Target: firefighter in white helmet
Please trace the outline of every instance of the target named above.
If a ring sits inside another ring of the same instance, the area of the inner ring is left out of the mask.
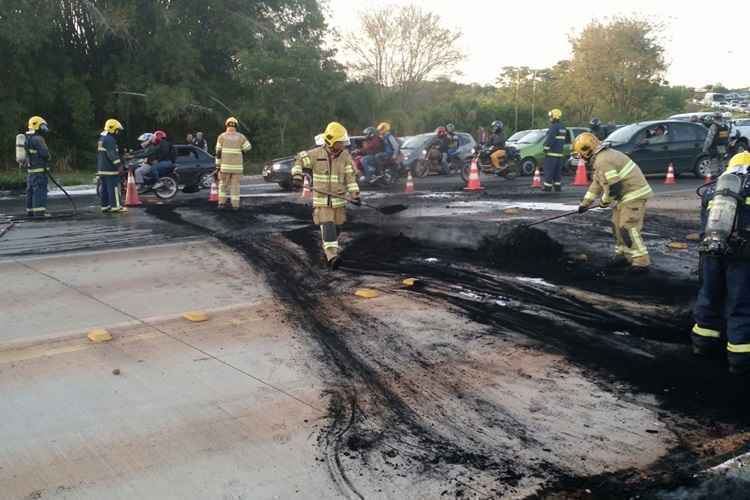
[[[225,121],[226,131],[218,137],[215,149],[217,172],[219,181],[218,194],[218,209],[226,208],[226,201],[228,196],[232,207],[237,211],[240,207],[240,195],[241,177],[243,173],[243,155],[249,152],[252,147],[248,139],[241,133],[236,130],[239,122],[235,117],[230,117]]]

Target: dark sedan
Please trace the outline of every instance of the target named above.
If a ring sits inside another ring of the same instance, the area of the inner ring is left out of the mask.
[[[674,166],[675,174],[691,173],[698,177],[705,177],[711,170],[711,160],[701,151],[708,130],[702,125],[678,120],[665,120],[636,123],[620,128],[609,135],[606,140],[612,147],[626,154],[639,165],[645,174],[665,174],[670,163]]]
[[[201,189],[210,189],[213,177],[213,173],[216,167],[215,161],[215,157],[195,146],[191,145],[176,145],[176,168],[180,179],[188,185],[188,190],[196,188]]]

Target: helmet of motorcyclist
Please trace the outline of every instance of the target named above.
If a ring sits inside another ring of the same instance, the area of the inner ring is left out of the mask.
[[[322,134],[324,143],[329,147],[333,147],[337,143],[343,143],[346,145],[350,145],[350,140],[346,128],[338,122],[330,122]]]
[[[714,116],[711,114],[707,114],[702,117],[702,121],[705,126],[710,127],[714,122]]]
[[[238,125],[238,119],[234,117],[230,117],[225,120],[225,127],[232,127],[236,128]]]
[[[153,139],[154,134],[150,132],[145,132],[138,137],[137,140],[140,143],[144,143],[149,142]]]
[[[446,127],[441,126],[437,128],[435,132],[438,137],[442,138],[446,136],[447,134],[447,132]]]
[[[374,127],[367,127],[363,132],[366,138],[371,138],[375,136],[378,132],[376,128]]]
[[[382,134],[386,134],[390,132],[391,128],[391,124],[387,122],[383,122],[379,124],[377,128],[378,132]]]
[[[495,133],[499,133],[503,130],[504,126],[503,122],[499,120],[496,120],[492,122],[491,126],[491,130]]]
[[[750,152],[746,151],[737,154],[732,157],[728,165],[727,170],[740,167],[750,167]]]
[[[161,130],[158,130],[154,132],[152,140],[154,144],[158,144],[163,140],[167,138],[167,133]]]
[[[573,144],[573,149],[574,153],[579,154],[583,159],[588,160],[597,149],[601,146],[601,142],[593,133],[586,132],[579,135],[575,140]]]
[[[548,112],[548,116],[551,121],[557,121],[561,120],[562,116],[562,111],[556,108],[557,109],[553,109]]]
[[[104,132],[114,135],[124,130],[123,126],[117,119],[111,118],[106,121],[104,127]]]
[[[31,131],[45,133],[48,131],[48,126],[46,121],[40,116],[32,116],[28,121],[28,129]]]
[[[445,127],[447,131],[447,132],[451,134],[455,132],[455,125],[452,123],[448,123]]]
[[[589,127],[593,130],[597,129],[601,127],[601,120],[595,117],[590,120]]]

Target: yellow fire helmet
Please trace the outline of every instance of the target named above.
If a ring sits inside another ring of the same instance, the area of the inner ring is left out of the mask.
[[[123,125],[117,120],[113,118],[109,118],[105,123],[104,127],[104,131],[110,134],[114,134],[120,131],[124,130]]]
[[[32,131],[38,131],[43,124],[45,125],[48,123],[40,116],[32,116],[28,121],[28,129]]]
[[[601,144],[600,140],[593,134],[588,132],[585,132],[576,137],[573,144],[573,152],[580,155],[582,158],[586,159],[590,158],[593,153]]]
[[[750,167],[750,152],[746,151],[737,154],[732,157],[728,165],[727,170],[739,167]]]
[[[226,119],[225,124],[226,127],[234,127],[236,128],[238,124],[239,123],[237,118],[233,117],[230,117]]]
[[[390,132],[391,128],[391,124],[387,122],[383,122],[379,124],[377,128],[378,132],[385,134]]]
[[[548,112],[549,119],[557,121],[561,119],[562,118],[562,114],[561,110],[557,109],[553,109]]]
[[[348,145],[350,141],[346,128],[338,122],[330,122],[322,134],[324,143],[331,148],[336,142],[342,142]]]

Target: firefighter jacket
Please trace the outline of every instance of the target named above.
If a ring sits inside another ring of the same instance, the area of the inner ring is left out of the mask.
[[[234,131],[232,132],[224,132],[218,137],[215,150],[216,156],[216,165],[220,168],[220,172],[232,174],[243,174],[243,154],[249,152],[252,148],[251,144],[245,136],[238,132]]]
[[[99,175],[119,175],[118,169],[121,169],[121,161],[118,150],[118,146],[114,135],[107,133],[103,133],[100,137],[97,146],[97,170]]]
[[[545,155],[548,157],[563,158],[563,148],[567,138],[568,131],[563,125],[558,122],[555,122],[550,125],[545,139],[544,146]]]
[[[45,140],[40,134],[30,131],[26,133],[26,146],[25,146],[27,154],[27,172],[31,174],[34,173],[44,173],[48,168],[50,158],[50,154]]]
[[[298,153],[292,172],[293,177],[301,176],[304,171],[311,175],[314,192],[313,207],[327,207],[340,208],[346,205],[345,199],[330,196],[322,193],[328,193],[343,197],[348,193],[359,193],[359,188],[356,178],[350,153],[345,150],[335,157],[329,153],[325,147],[318,147],[309,151]]]
[[[726,125],[716,122],[714,122],[709,128],[704,144],[703,151],[704,153],[708,153],[718,146],[726,146],[729,144],[730,134],[730,130]]]
[[[489,146],[495,149],[504,149],[506,144],[506,139],[505,135],[502,131],[498,133],[493,133],[490,137]]]
[[[605,206],[614,201],[622,204],[638,200],[644,200],[650,198],[653,192],[638,165],[622,152],[605,147],[594,154],[590,161],[593,166],[593,177],[592,182],[580,205],[588,208],[594,200],[601,195],[601,203]],[[620,184],[616,190],[612,186]],[[616,195],[611,191],[618,191]]]

